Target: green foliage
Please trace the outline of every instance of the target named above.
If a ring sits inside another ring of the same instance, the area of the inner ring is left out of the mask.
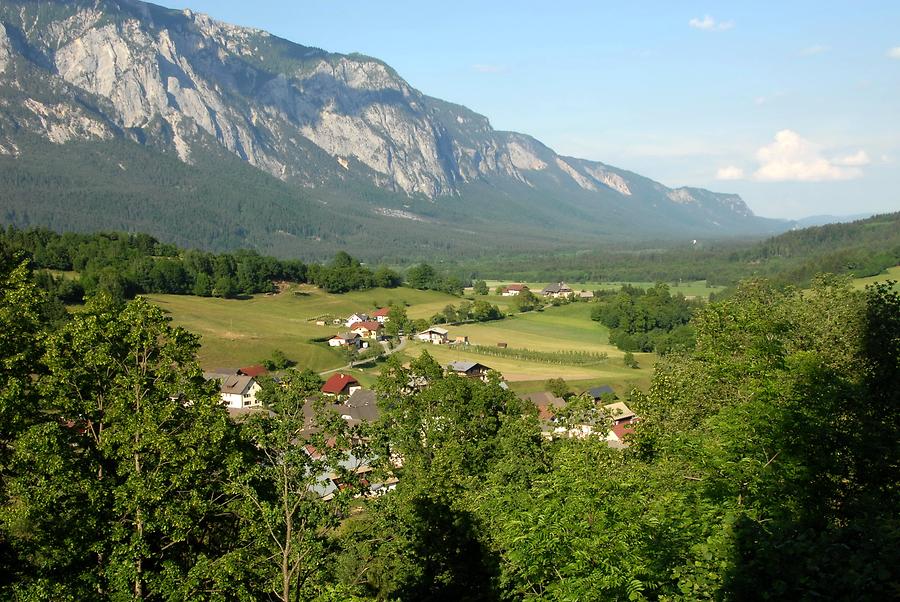
[[[548,391],[557,397],[564,398],[570,395],[571,393],[569,386],[563,378],[551,378],[546,381],[545,385]]]
[[[610,328],[610,343],[625,351],[659,352],[663,354],[673,351],[684,351],[693,347],[693,330],[687,325],[696,309],[702,305],[698,302],[689,301],[682,295],[671,295],[667,285],[660,283],[648,290],[625,285],[615,296],[603,295],[591,310],[591,318]]]
[[[489,295],[489,288],[484,280],[478,280],[474,282],[473,287],[475,294],[480,295]]]
[[[422,263],[412,267],[407,270],[406,279],[407,283],[410,287],[422,290],[432,290],[445,292],[456,295],[461,295],[464,287],[463,282],[454,275],[444,276],[439,275],[435,269],[430,265],[426,263]]]

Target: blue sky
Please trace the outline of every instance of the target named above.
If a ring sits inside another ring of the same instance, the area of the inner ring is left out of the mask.
[[[812,2],[640,2],[633,6],[588,1],[506,2],[463,1],[436,3],[403,1],[163,0],[165,6],[193,9],[232,23],[262,28],[292,41],[337,52],[359,52],[383,59],[423,93],[463,104],[489,118],[495,128],[531,133],[560,153],[597,160],[640,173],[671,186],[692,185],[741,194],[757,215],[780,217],[900,210],[900,1]]]

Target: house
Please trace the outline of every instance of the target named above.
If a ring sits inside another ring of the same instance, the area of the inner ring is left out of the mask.
[[[419,341],[428,342],[435,344],[444,344],[448,342],[448,336],[449,332],[445,329],[438,327],[432,327],[422,332],[417,334],[416,337]]]
[[[622,402],[615,402],[604,406],[607,416],[612,419],[614,425],[619,425],[630,424],[635,421],[636,417],[635,413],[631,410]]]
[[[254,377],[245,375],[205,373],[204,377],[208,380],[215,380],[219,381],[221,399],[228,408],[233,409],[260,406],[261,402],[257,401],[256,394],[262,389]]]
[[[383,324],[389,321],[390,317],[390,307],[383,307],[374,312],[371,316],[373,318],[379,323]]]
[[[583,290],[579,293],[579,298],[583,300],[589,300],[593,299],[595,295],[593,291],[589,291]]]
[[[374,422],[378,420],[380,413],[376,401],[376,395],[374,391],[359,388],[354,391],[347,400],[340,404],[333,405],[332,409],[351,425],[355,425],[364,422]]]
[[[615,393],[611,386],[607,385],[601,385],[601,386],[590,388],[584,392],[588,395],[596,402],[602,401],[604,395],[610,395],[614,398],[616,397]]]
[[[260,376],[266,375],[268,371],[264,366],[260,365],[253,365],[238,369],[238,374],[243,375],[250,376],[256,378]]]
[[[517,296],[524,291],[529,289],[528,287],[522,284],[511,284],[506,286],[501,289],[501,296],[505,296],[508,297],[513,296]]]
[[[376,321],[365,321],[363,322],[355,323],[350,331],[362,337],[367,338],[377,339],[383,329],[383,325]]]
[[[351,395],[362,387],[355,378],[350,375],[340,373],[336,373],[329,378],[322,387],[321,391],[326,394],[335,396],[346,395]]]
[[[491,369],[485,365],[475,362],[456,361],[448,364],[448,371],[464,377],[479,379],[483,381],[487,379],[487,374]]]
[[[572,296],[574,292],[569,286],[562,282],[549,285],[542,290],[541,294],[545,297],[559,298]]]
[[[344,323],[346,327],[351,328],[355,324],[368,321],[370,319],[368,315],[363,313],[357,314],[352,314]]]
[[[520,398],[531,402],[537,407],[539,416],[542,421],[553,421],[557,412],[561,409],[565,408],[566,404],[565,400],[552,394],[548,391],[525,394]]]
[[[358,333],[352,332],[347,332],[343,333],[339,333],[327,341],[330,347],[354,346],[358,348],[368,348],[368,343],[363,341]]]
[[[458,345],[468,345],[469,341],[467,336],[456,336],[453,344]]]
[[[634,433],[634,427],[630,424],[620,424],[612,427],[606,437],[607,445],[614,448],[623,448],[628,446],[627,437]]]

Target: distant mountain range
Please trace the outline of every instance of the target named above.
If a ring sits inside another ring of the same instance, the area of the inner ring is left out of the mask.
[[[739,196],[688,187],[672,189],[640,175],[601,163],[560,155],[529,135],[494,130],[486,117],[415,90],[384,62],[365,56],[335,54],[289,42],[262,31],[224,24],[190,11],[179,12],[134,0],[3,0],[0,15],[0,221],[20,226],[46,225],[59,229],[145,231],[183,245],[219,249],[247,246],[280,255],[323,256],[343,247],[367,257],[403,257],[576,249],[608,241],[732,236],[772,233],[790,229],[792,222],[756,217]]]
[[[842,215],[838,216],[832,215],[819,215],[811,216],[799,219],[793,221],[793,229],[800,229],[831,224],[847,223],[865,219],[874,215],[873,212],[848,215]]]

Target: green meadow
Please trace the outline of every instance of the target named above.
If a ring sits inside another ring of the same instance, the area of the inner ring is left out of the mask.
[[[854,279],[852,283],[855,289],[862,289],[866,286],[879,282],[883,282],[889,280],[894,280],[895,282],[894,288],[896,289],[900,288],[900,266],[896,266],[889,268],[882,273],[874,276]]]

